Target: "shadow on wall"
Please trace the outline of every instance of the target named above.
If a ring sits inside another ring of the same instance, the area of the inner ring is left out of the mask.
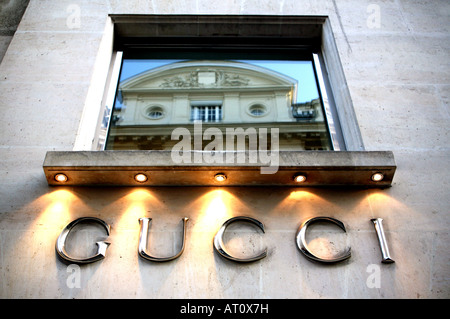
[[[28,5],[29,0],[9,0],[5,1],[1,1],[0,4],[0,64],[6,52],[14,34],[17,28]]]

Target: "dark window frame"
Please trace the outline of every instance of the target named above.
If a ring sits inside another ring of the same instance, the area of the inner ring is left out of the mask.
[[[354,132],[351,139],[345,138],[340,122],[339,112],[346,116],[354,114],[352,105],[340,112],[336,106],[327,72],[322,49],[324,26],[328,21],[326,17],[318,16],[309,17],[295,16],[231,16],[215,15],[209,16],[199,15],[120,15],[110,15],[114,25],[114,52],[123,52],[123,59],[155,58],[180,59],[187,59],[205,58],[205,51],[216,59],[246,59],[243,54],[248,55],[248,59],[295,60],[309,60],[313,62],[314,71],[319,90],[319,97],[323,104],[325,121],[329,132],[333,150],[341,151],[348,150],[364,150],[355,115],[347,121],[346,126],[350,123],[351,128],[346,131]],[[351,100],[347,97],[346,104],[351,104]]]

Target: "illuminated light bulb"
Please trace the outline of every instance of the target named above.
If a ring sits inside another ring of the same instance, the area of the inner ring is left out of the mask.
[[[302,183],[306,181],[306,176],[302,174],[298,174],[294,176],[294,181],[298,183]]]
[[[142,183],[146,182],[148,179],[147,175],[146,175],[142,173],[138,173],[140,174],[136,174],[134,178],[137,182]]]
[[[379,172],[375,173],[374,173],[371,178],[373,180],[371,181],[377,182],[382,181],[384,178],[384,174],[383,174]]]
[[[221,182],[225,181],[227,177],[226,176],[226,175],[222,173],[219,173],[214,176],[214,177],[216,181]]]
[[[66,182],[68,179],[68,178],[65,174],[61,173],[59,173],[54,176],[55,181],[62,183]]]

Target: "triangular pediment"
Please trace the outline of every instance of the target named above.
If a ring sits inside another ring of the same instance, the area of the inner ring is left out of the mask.
[[[156,90],[204,89],[216,89],[221,88],[225,89],[236,88],[242,89],[246,88],[250,89],[259,88],[287,88],[294,89],[297,84],[296,80],[277,72],[261,67],[246,63],[222,61],[190,61],[188,62],[178,62],[170,64],[141,73],[126,80],[121,83],[120,88],[123,92],[129,91]]]

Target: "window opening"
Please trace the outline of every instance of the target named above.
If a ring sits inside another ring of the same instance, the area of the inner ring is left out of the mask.
[[[191,116],[190,121],[201,121],[206,123],[211,122],[220,122],[222,119],[222,103],[212,102],[213,103],[201,102],[202,101],[195,103],[191,103]]]
[[[150,119],[157,120],[163,118],[164,114],[163,108],[162,108],[158,106],[154,106],[147,109],[147,114],[146,114]]]
[[[195,121],[202,121],[204,131],[213,124],[225,134],[226,128],[261,129],[279,128],[279,150],[341,150],[340,146],[333,138],[335,130],[329,111],[330,104],[319,81],[323,75],[317,72],[317,62],[312,51],[306,59],[304,54],[296,60],[290,55],[284,59],[278,55],[233,54],[234,59],[226,59],[226,55],[208,52],[198,53],[175,51],[168,55],[175,59],[157,59],[149,50],[143,49],[138,56],[124,52],[119,81],[115,95],[114,108],[107,114],[110,116],[108,132],[104,150],[170,150],[178,142],[171,140],[171,132],[178,127],[185,127],[193,133]],[[163,106],[142,111],[151,103]],[[253,59],[241,59],[248,56]]]

